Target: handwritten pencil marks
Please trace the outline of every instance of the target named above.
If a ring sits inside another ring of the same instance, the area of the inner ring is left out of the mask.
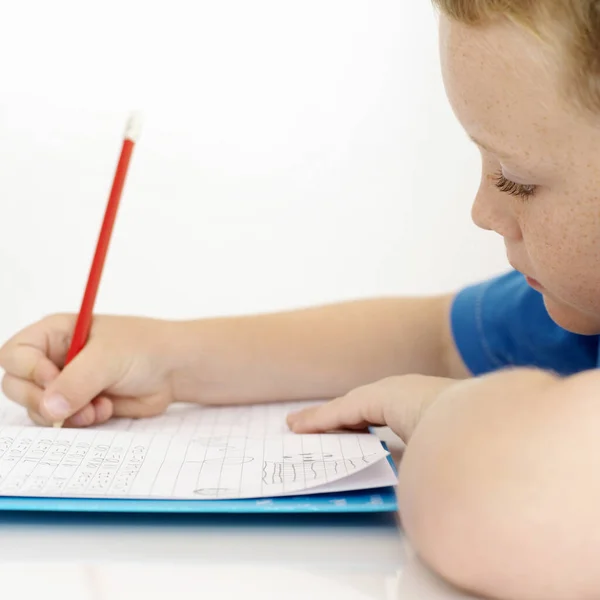
[[[285,426],[285,416],[295,405],[212,408],[174,407],[161,417],[137,421],[120,419],[99,427],[84,430],[43,428],[23,424],[23,415],[0,405],[0,496],[145,499],[193,499],[200,500],[246,498],[261,498],[309,493],[313,490],[334,491],[390,485],[395,481],[393,471],[385,472],[386,460],[373,478],[365,475],[358,481],[356,476],[387,455],[376,436],[369,434],[292,435]]]

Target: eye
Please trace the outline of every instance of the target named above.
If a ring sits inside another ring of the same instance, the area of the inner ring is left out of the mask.
[[[517,183],[506,178],[500,170],[495,176],[495,186],[501,191],[510,195],[519,197],[524,200],[528,199],[535,195],[537,188],[535,185],[525,185]]]

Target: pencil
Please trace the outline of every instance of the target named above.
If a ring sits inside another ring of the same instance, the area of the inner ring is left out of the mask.
[[[79,353],[87,342],[93,318],[93,310],[111,237],[133,149],[141,131],[141,116],[134,112],[128,120],[126,127],[121,151],[98,239],[87,282],[72,338],[65,362],[65,366],[71,362]],[[56,422],[53,427],[61,428],[64,422]]]

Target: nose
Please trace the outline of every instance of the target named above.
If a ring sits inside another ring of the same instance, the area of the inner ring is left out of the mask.
[[[506,239],[515,240],[520,240],[522,236],[521,228],[515,215],[513,207],[513,199],[506,195],[501,193],[495,189],[491,189],[484,181],[478,191],[473,204],[471,214],[473,222],[482,229],[487,230],[494,231]]]

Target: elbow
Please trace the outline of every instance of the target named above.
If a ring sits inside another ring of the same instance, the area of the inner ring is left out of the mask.
[[[438,575],[458,588],[483,597],[511,600],[590,600],[600,598],[600,528],[597,524],[600,504],[600,439],[597,432],[600,421],[600,373],[563,381],[551,392],[563,398],[545,397],[545,403],[558,402],[556,412],[539,412],[537,424],[526,411],[505,422],[492,421],[482,428],[481,414],[471,413],[470,417],[440,412],[424,419],[407,447],[401,466],[398,491],[403,529],[416,553]]]
[[[548,595],[532,595],[524,590],[527,575],[531,579],[532,574],[523,572],[524,556],[516,556],[514,552],[505,555],[506,549],[499,544],[488,522],[470,508],[471,503],[465,498],[438,495],[433,481],[418,488],[406,486],[407,472],[413,467],[404,467],[400,480],[399,495],[402,527],[411,546],[424,563],[435,573],[454,587],[479,597],[509,600],[521,600],[532,598],[552,600]]]

